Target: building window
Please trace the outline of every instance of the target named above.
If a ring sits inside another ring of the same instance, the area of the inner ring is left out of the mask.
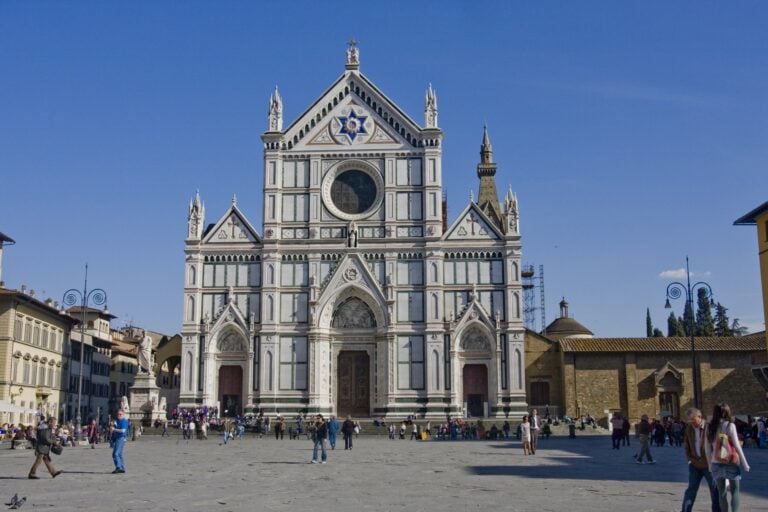
[[[306,390],[307,386],[307,337],[280,337],[280,366],[279,385],[281,390]]]
[[[22,318],[18,317],[15,319],[14,330],[14,338],[20,342],[23,338],[23,322]]]
[[[303,188],[309,186],[309,168],[308,161],[287,161],[283,163],[283,187],[288,188]]]
[[[281,293],[281,308],[280,312],[281,322],[290,323],[306,323],[308,315],[308,294],[304,293]]]
[[[397,194],[397,220],[420,220],[423,218],[422,209],[422,192],[402,192]]]
[[[422,159],[397,159],[397,169],[396,184],[399,186],[422,186]]]
[[[259,344],[260,339],[259,336],[254,336],[252,344],[253,358],[253,363],[252,374],[253,384],[252,388],[255,392],[259,390],[259,381],[260,377],[259,370],[259,353],[260,349]]]
[[[419,260],[402,260],[397,262],[397,284],[402,285],[420,285],[424,284],[423,268],[424,269],[423,261]]]
[[[24,334],[24,341],[28,343],[31,343],[32,335],[32,327],[31,323],[25,323]]]
[[[499,259],[491,260],[446,260],[444,263],[444,283],[449,285],[456,284],[503,284],[503,262]]]
[[[424,344],[422,336],[398,336],[398,389],[424,390]]]
[[[305,194],[284,194],[282,197],[282,215],[283,221],[290,222],[307,222],[309,219],[309,195]]]
[[[397,297],[397,312],[398,322],[424,322],[424,292],[398,292]]]
[[[288,262],[283,262],[281,266],[281,286],[307,286],[308,282],[308,262],[302,262],[294,263]]]

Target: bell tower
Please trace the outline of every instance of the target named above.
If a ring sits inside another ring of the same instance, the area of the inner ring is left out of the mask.
[[[507,231],[506,224],[503,220],[501,209],[497,193],[495,178],[497,168],[493,160],[492,146],[488,134],[487,126],[484,127],[483,139],[480,152],[481,160],[477,167],[477,173],[480,180],[480,187],[479,196],[477,204],[483,211],[496,225],[504,234]]]

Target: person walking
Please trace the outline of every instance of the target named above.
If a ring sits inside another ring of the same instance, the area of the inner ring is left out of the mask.
[[[99,428],[97,424],[96,419],[92,419],[87,429],[87,435],[89,444],[91,449],[95,449],[95,446],[98,442],[99,434]]]
[[[642,415],[640,423],[638,424],[637,431],[640,443],[640,451],[636,458],[637,464],[643,464],[643,456],[647,458],[649,464],[655,464],[650,452],[650,438],[652,429],[647,415]]]
[[[525,414],[522,419],[521,428],[521,438],[523,445],[524,455],[529,455],[534,453],[531,447],[531,426],[529,422],[529,417]]]
[[[537,446],[539,434],[541,427],[541,419],[538,413],[538,409],[533,409],[531,416],[529,417],[531,436],[531,453],[534,454],[536,453]]]
[[[717,487],[720,510],[724,512],[728,512],[728,506],[726,480],[730,483],[731,503],[732,512],[738,512],[740,503],[740,493],[741,467],[748,473],[750,468],[739,441],[736,427],[732,420],[730,405],[725,403],[715,404],[711,423],[707,425],[705,449],[710,471]],[[739,455],[739,464],[730,464],[719,462],[716,458],[716,442],[721,434],[727,436],[734,450]]]
[[[621,441],[623,437],[623,421],[620,410],[614,413],[610,423],[611,423],[612,433],[612,449],[619,450],[620,448]]]
[[[282,416],[278,413],[274,426],[275,438],[276,440],[280,439],[281,441],[284,437],[284,420]]]
[[[328,426],[321,413],[316,416],[314,439],[313,457],[311,463],[315,464],[318,463],[318,448],[321,448],[321,458],[320,462],[323,464],[327,463],[326,441],[328,433]]]
[[[353,446],[354,422],[352,421],[350,416],[347,416],[345,420],[342,424],[341,430],[344,438],[345,450],[351,450]],[[390,429],[391,431],[394,425],[390,425]],[[394,438],[392,435],[390,438]]]
[[[162,432],[161,437],[165,437],[166,435],[170,436],[168,430],[168,422],[167,418],[164,418],[162,421],[162,426],[163,428]]]
[[[622,444],[626,446],[630,446],[630,431],[631,425],[629,421],[628,416],[625,415],[623,419],[622,430]]]
[[[712,512],[720,512],[718,492],[710,471],[705,451],[705,437],[706,423],[699,409],[691,408],[686,411],[687,423],[684,433],[684,439],[683,443],[686,457],[688,461],[688,472],[689,482],[683,498],[682,512],[692,512],[697,493],[702,479],[705,479],[710,493]]]
[[[123,456],[123,452],[129,427],[129,422],[123,409],[118,409],[112,431],[112,441],[113,447],[112,456],[115,467],[115,470],[111,473],[125,473],[125,468]]]
[[[410,440],[419,439],[418,430],[418,426],[415,420],[413,420],[412,423],[412,430],[410,438]]]
[[[331,450],[335,450],[336,439],[336,435],[339,429],[339,425],[338,421],[335,416],[331,416],[328,425],[328,437],[329,443],[331,447]]]
[[[44,463],[52,478],[54,478],[62,473],[53,466],[50,456],[50,447],[59,443],[54,434],[57,424],[57,419],[53,416],[48,419],[47,425],[44,421],[41,421],[37,428],[35,451],[35,460],[30,470],[28,477],[30,479],[40,479],[36,474],[36,470],[41,463]]]

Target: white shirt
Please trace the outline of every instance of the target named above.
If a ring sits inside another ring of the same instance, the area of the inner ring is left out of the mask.
[[[698,458],[702,456],[702,448],[701,443],[703,432],[704,422],[698,427],[694,427],[694,452]]]

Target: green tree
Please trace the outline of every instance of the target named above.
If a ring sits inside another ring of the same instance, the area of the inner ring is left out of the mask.
[[[748,332],[748,328],[745,326],[741,326],[738,318],[734,318],[730,328],[733,336],[745,336]]]
[[[686,332],[682,324],[682,319],[675,316],[674,312],[670,312],[667,322],[667,335],[671,337],[682,337],[686,335]]]
[[[709,294],[706,288],[698,288],[697,293],[696,329],[696,336],[714,336],[715,332],[715,324],[712,314]]]
[[[654,328],[653,331],[653,337],[664,337],[664,335],[660,328]]]
[[[686,301],[684,312],[682,317],[680,320],[684,331],[686,336],[690,336],[690,332],[692,321],[694,314],[690,303]],[[694,327],[695,330],[695,324]]]
[[[646,336],[648,337],[652,337],[653,335],[653,327],[651,318],[649,308],[647,308],[646,315]]]
[[[730,326],[727,314],[727,309],[718,302],[716,305],[714,321],[715,327],[715,336],[727,337],[734,336]]]

